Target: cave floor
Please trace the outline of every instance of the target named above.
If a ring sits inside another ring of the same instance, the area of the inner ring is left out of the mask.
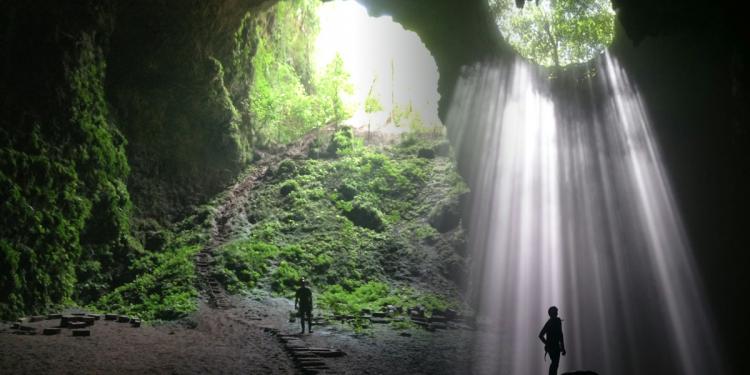
[[[211,309],[203,302],[196,313],[181,321],[150,325],[134,328],[127,324],[101,320],[91,326],[91,337],[73,337],[67,328],[55,336],[11,334],[10,324],[0,324],[0,361],[4,373],[23,374],[236,374],[278,374],[303,373],[277,336],[299,334],[299,323],[287,321],[292,305],[288,299],[266,297],[255,298],[232,296],[232,308],[223,310]],[[313,333],[298,336],[307,347],[339,349],[347,355],[335,358],[319,358],[325,367],[319,374],[452,374],[477,372],[468,365],[476,332],[462,329],[437,330],[432,332],[419,328],[397,330],[386,324],[375,324],[362,332],[355,332],[350,325],[333,322],[313,326]],[[57,319],[27,324],[38,329],[57,326]]]

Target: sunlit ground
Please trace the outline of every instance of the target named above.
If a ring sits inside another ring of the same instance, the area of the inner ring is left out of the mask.
[[[369,123],[374,131],[397,133],[407,131],[415,121],[399,120],[399,113],[405,113],[410,107],[419,117],[423,127],[442,127],[437,110],[439,95],[437,91],[438,73],[435,61],[425,46],[414,32],[408,31],[389,17],[370,17],[364,7],[354,1],[334,1],[325,3],[319,8],[320,32],[316,45],[315,64],[320,73],[339,53],[342,58],[346,69],[351,75],[353,94],[346,96],[345,101],[354,114],[346,123],[356,127],[367,127]],[[382,109],[368,114],[365,110],[364,103],[369,94],[381,104]]]

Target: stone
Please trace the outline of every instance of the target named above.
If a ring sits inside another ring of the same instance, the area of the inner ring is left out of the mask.
[[[97,314],[87,314],[86,317],[89,317],[94,319],[95,320],[101,320],[102,316],[103,315]]]
[[[373,312],[372,315],[372,317],[377,318],[384,318],[388,316],[388,313],[386,312]]]
[[[131,318],[127,316],[123,315],[121,315],[117,317],[117,322],[120,323],[126,323],[130,322]]]
[[[443,323],[447,322],[447,318],[443,316],[437,315],[432,315],[429,319],[428,317],[428,322],[432,323],[435,322]]]
[[[139,328],[141,325],[141,321],[138,319],[133,319],[130,323],[132,327],[137,328]]]
[[[374,317],[370,319],[371,322],[375,324],[387,324],[391,322],[391,320],[386,318],[376,318]]]
[[[598,375],[598,373],[591,371],[575,371],[573,372],[568,372],[561,374],[564,375]]]
[[[40,315],[36,315],[38,316],[33,316],[29,317],[29,322],[37,322],[42,321],[46,319],[46,316]]]
[[[55,335],[60,333],[62,329],[58,328],[44,328],[42,334],[45,335]]]
[[[407,332],[402,332],[398,334],[401,336],[406,337],[410,337],[412,336],[411,333]]]
[[[90,330],[88,329],[74,329],[72,332],[72,336],[77,337],[86,337],[90,336]]]
[[[114,314],[105,314],[105,320],[108,320],[113,321],[118,319],[118,315]]]
[[[420,158],[430,159],[434,159],[435,157],[435,152],[433,149],[429,148],[422,148],[418,150],[417,155]]]
[[[77,321],[69,321],[65,327],[72,329],[82,329],[88,326],[85,322]]]
[[[447,329],[447,327],[446,323],[440,322],[432,322],[434,323],[430,323],[428,327],[429,330],[442,329]]]
[[[29,326],[23,325],[19,325],[18,328],[19,330],[24,331],[30,332],[32,331],[36,331],[36,328]]]
[[[47,320],[51,320],[60,319],[62,318],[62,314],[48,314],[47,316]]]
[[[456,310],[450,309],[446,309],[443,313],[444,316],[449,320],[454,320],[458,318],[458,313]]]

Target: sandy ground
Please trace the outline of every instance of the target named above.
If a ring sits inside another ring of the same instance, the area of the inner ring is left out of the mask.
[[[236,296],[231,299],[234,307],[228,310],[214,310],[204,305],[188,319],[178,323],[151,325],[133,328],[129,324],[100,320],[91,328],[91,337],[72,337],[70,330],[63,329],[61,335],[45,336],[39,334],[32,336],[11,334],[10,324],[0,324],[0,374],[281,374],[300,373],[276,336],[268,332],[270,327],[283,334],[298,334],[299,322],[289,323],[288,314],[292,307],[291,301],[279,298],[241,298]],[[477,373],[468,366],[475,332],[458,329],[429,332],[421,328],[396,330],[387,325],[374,325],[363,334],[354,332],[350,326],[335,322],[313,327],[314,333],[299,336],[308,346],[340,349],[346,353],[344,357],[320,359],[330,368],[320,374],[454,374]],[[27,323],[39,329],[57,326],[58,320]]]
[[[36,335],[32,336],[10,334],[9,324],[0,325],[0,373],[5,374],[267,374],[285,374],[294,372],[293,364],[274,338],[256,326],[237,319],[238,311],[214,311],[203,305],[194,316],[195,328],[189,328],[190,324],[180,324],[174,323],[134,328],[128,324],[99,320],[91,328],[91,337],[72,337],[70,330],[63,329],[61,334],[53,336]],[[39,328],[57,326],[59,319],[27,324]]]

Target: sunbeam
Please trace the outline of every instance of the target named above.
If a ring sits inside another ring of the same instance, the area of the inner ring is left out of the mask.
[[[473,250],[474,268],[472,283],[480,320],[498,333],[477,339],[477,352],[495,350],[499,355],[477,355],[476,371],[480,373],[529,374],[545,372],[544,349],[536,336],[545,321],[548,306],[559,306],[569,354],[562,362],[561,370],[591,369],[606,374],[648,373],[722,374],[715,335],[688,243],[644,105],[638,93],[614,58],[605,54],[598,67],[600,74],[574,90],[575,95],[560,96],[543,74],[520,59],[508,67],[501,63],[485,64],[467,70],[459,83],[448,119],[449,128],[456,129],[461,154],[482,153],[473,174],[474,200],[472,209],[470,246]],[[466,148],[480,140],[481,147]]]

